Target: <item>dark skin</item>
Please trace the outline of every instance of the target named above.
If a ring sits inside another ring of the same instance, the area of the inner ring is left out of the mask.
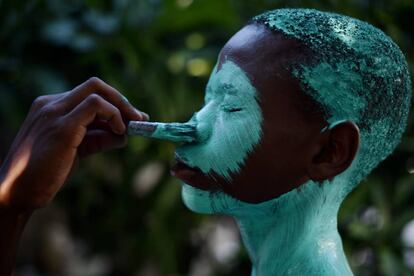
[[[0,276],[11,275],[16,253],[18,241],[26,223],[34,211],[47,205],[61,188],[76,165],[78,159],[105,150],[122,147],[126,144],[126,122],[132,120],[148,120],[148,115],[138,111],[115,89],[97,78],[92,78],[72,90],[64,93],[40,97],[35,100],[13,143],[0,171]]]
[[[287,38],[281,34],[273,32],[261,25],[252,24],[243,28],[229,40],[220,53],[218,66],[219,70],[226,59],[234,62],[246,72],[259,94],[259,101],[264,119],[262,128],[263,136],[257,147],[248,157],[240,172],[232,176],[230,184],[216,174],[213,178],[196,169],[189,168],[180,163],[173,170],[173,174],[189,184],[205,190],[211,190],[220,189],[238,199],[250,203],[257,203],[276,198],[298,187],[309,180],[320,181],[332,178],[347,169],[355,157],[359,144],[359,128],[352,122],[346,122],[339,125],[330,130],[321,133],[321,129],[327,125],[322,116],[309,116],[301,110],[300,102],[304,99],[298,79],[293,78],[287,67],[290,60],[296,59],[301,55],[312,54],[297,40]]]
[[[226,183],[218,177],[216,181],[194,169],[183,172],[181,163],[172,172],[190,184],[203,189],[215,189],[219,187],[232,196],[247,202],[260,202],[277,197],[299,186],[309,179],[319,181],[331,178],[347,169],[356,155],[359,143],[359,131],[357,126],[351,122],[344,123],[322,133],[319,132],[326,124],[322,118],[309,118],[297,107],[301,92],[298,81],[293,79],[285,67],[285,61],[298,55],[293,49],[304,49],[297,41],[286,39],[282,35],[273,33],[262,26],[248,25],[230,39],[221,52],[219,68],[225,58],[232,60],[245,71],[260,94],[260,103],[264,119],[263,138],[252,154],[249,155],[239,175],[233,175],[233,183]],[[92,78],[69,92],[43,97],[35,101],[0,170],[0,276],[11,274],[19,239],[26,223],[34,211],[48,204],[64,184],[79,157],[125,145],[125,121],[134,120],[148,120],[147,115],[136,111],[131,105],[124,100],[118,91],[96,78]]]

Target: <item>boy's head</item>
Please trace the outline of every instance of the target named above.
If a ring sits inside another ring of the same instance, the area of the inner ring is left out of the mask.
[[[221,190],[240,200],[255,203],[278,197],[310,180],[318,182],[342,177],[344,195],[394,150],[399,142],[406,125],[411,96],[411,84],[406,62],[399,48],[381,31],[366,23],[346,16],[305,9],[281,9],[268,12],[256,17],[229,40],[222,50],[206,89],[205,106],[191,119],[197,123],[199,141],[195,144],[188,144],[177,148],[178,165],[172,171],[186,183],[204,190]]]

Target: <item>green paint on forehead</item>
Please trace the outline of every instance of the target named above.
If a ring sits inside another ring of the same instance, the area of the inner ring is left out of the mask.
[[[238,173],[243,165],[249,153],[253,151],[254,147],[259,143],[262,133],[261,127],[262,123],[262,116],[260,107],[258,103],[258,97],[256,89],[251,83],[245,72],[237,65],[230,61],[225,61],[219,70],[215,68],[206,87],[205,103],[202,109],[194,115],[191,121],[197,122],[197,133],[199,140],[193,144],[187,144],[177,149],[176,153],[181,158],[190,166],[199,168],[205,173],[215,173],[229,180],[232,173]]]
[[[380,30],[365,22],[347,16],[309,9],[280,9],[267,12],[255,17],[252,21],[264,25],[271,30],[283,33],[289,37],[297,39],[312,51],[312,57],[305,64],[298,62],[292,61],[292,74],[300,81],[303,91],[308,94],[321,104],[324,109],[326,119],[331,123],[342,120],[351,120],[359,126],[361,133],[361,142],[359,154],[359,166],[355,167],[355,172],[350,180],[350,186],[355,185],[392,152],[400,141],[406,125],[411,97],[411,83],[407,64],[403,54],[395,43],[385,34]]]

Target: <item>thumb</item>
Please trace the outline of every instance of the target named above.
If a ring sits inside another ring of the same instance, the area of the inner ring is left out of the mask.
[[[88,130],[82,142],[78,148],[78,153],[81,158],[85,157],[89,155],[108,150],[118,148],[124,147],[127,142],[127,135],[117,135],[112,132],[104,130],[98,129],[94,129],[92,130]]]

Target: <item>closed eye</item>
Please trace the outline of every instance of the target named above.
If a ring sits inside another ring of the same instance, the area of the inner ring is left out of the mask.
[[[242,108],[229,108],[225,110],[228,112],[238,112],[242,110]]]

